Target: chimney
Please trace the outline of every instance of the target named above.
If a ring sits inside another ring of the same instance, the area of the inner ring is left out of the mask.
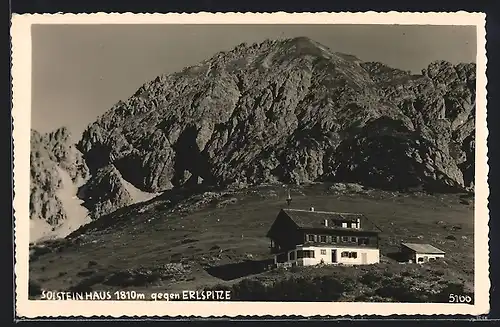
[[[311,212],[314,212],[314,207],[311,206],[310,209]]]
[[[290,190],[288,190],[288,196],[286,200],[288,206],[290,206],[292,199],[290,194]]]
[[[328,221],[326,218],[324,221],[324,226],[327,227],[328,227]]]

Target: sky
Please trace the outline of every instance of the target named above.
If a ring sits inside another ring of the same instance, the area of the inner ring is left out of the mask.
[[[476,26],[374,25],[233,25],[183,25],[174,24],[154,25],[86,25],[32,25],[32,104],[31,127],[43,133],[65,126],[69,128],[75,140],[79,139],[84,129],[98,117],[120,100],[126,100],[143,84],[162,74],[175,72],[209,58],[219,51],[226,51],[243,42],[252,43],[269,39],[305,36],[325,45],[334,51],[352,54],[364,61],[378,61],[393,67],[418,73],[433,60],[445,60],[455,63],[476,61]]]

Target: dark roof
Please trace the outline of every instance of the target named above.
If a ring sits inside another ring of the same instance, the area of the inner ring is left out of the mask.
[[[315,247],[320,247],[328,249],[345,248],[357,248],[362,249],[375,250],[379,248],[377,247],[372,245],[368,246],[364,245],[360,245],[356,243],[348,243],[344,244],[339,242],[337,243],[331,243],[311,242],[307,242],[307,245],[304,245],[304,247],[310,247],[308,246]]]
[[[438,254],[444,254],[445,252],[429,244],[406,243],[402,243],[402,245],[418,253]]]
[[[345,213],[335,212],[317,211],[294,209],[283,209],[281,210],[291,218],[299,228],[310,228],[333,229],[339,229],[346,230],[349,228],[343,228],[338,226],[334,226],[333,221],[349,221],[356,222],[359,218],[361,221],[361,231],[375,231],[375,228],[366,228],[369,227],[377,227],[370,223],[363,214],[357,213]],[[329,222],[328,226],[323,225],[325,220]],[[366,226],[367,221],[372,226]]]

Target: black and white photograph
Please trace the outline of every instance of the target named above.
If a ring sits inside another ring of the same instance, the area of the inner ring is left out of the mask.
[[[414,304],[415,312],[460,314],[488,310],[488,246],[486,115],[484,16],[464,15],[470,19],[453,23],[452,13],[432,23],[405,23],[398,22],[375,23],[358,18],[352,23],[316,23],[311,19],[300,23],[300,14],[277,23],[263,19],[245,23],[214,21],[200,24],[195,15],[175,23],[159,19],[132,24],[130,19],[106,24],[105,15],[95,22],[67,18],[53,24],[49,19],[29,24],[30,37],[13,50],[13,69],[24,69],[25,73],[13,73],[14,101],[15,182],[16,240],[17,263],[18,293],[30,306],[57,301],[62,311],[83,310],[78,299],[104,308],[106,301],[133,301],[127,308],[158,301],[167,307],[212,301],[218,312],[231,309],[216,303],[261,303],[260,312],[282,310],[282,315],[305,312],[272,305],[316,305],[332,315],[344,304],[354,313],[363,303],[380,304],[386,315],[396,313],[398,304]],[[19,52],[30,61],[15,60]]]

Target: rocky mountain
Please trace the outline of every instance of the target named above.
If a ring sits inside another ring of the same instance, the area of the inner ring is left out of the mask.
[[[64,236],[76,228],[87,222],[87,213],[82,208],[76,195],[78,186],[86,182],[89,175],[89,171],[83,159],[82,155],[75,147],[70,140],[70,135],[67,129],[63,127],[51,133],[41,134],[36,131],[31,130],[30,183],[30,231],[32,240],[53,236]]]
[[[110,213],[119,208],[149,199],[155,195],[139,191],[123,179],[118,171],[111,166],[100,170],[90,178],[89,170],[81,153],[72,142],[68,129],[64,127],[47,134],[41,134],[35,130],[31,130],[31,157],[30,210],[30,241],[36,241],[66,236],[78,228],[105,214]]]
[[[377,188],[405,191],[416,189],[443,192],[472,190],[474,181],[475,85],[475,63],[453,65],[444,61],[434,62],[417,74],[389,67],[381,63],[363,62],[354,56],[335,52],[312,40],[303,37],[283,40],[267,40],[258,44],[242,44],[227,52],[221,52],[209,59],[174,74],[162,75],[140,87],[135,94],[125,101],[120,101],[87,128],[77,146],[85,161],[90,178],[79,194],[93,219],[134,202],[130,193],[153,194],[173,188],[205,184],[222,186],[267,183],[304,183],[316,181],[354,182]],[[54,174],[51,181],[37,176],[34,185],[58,185]],[[32,166],[37,167],[47,160],[32,157]],[[55,209],[55,218],[64,216]],[[46,197],[52,199],[49,186]],[[32,213],[44,211],[33,208]]]

